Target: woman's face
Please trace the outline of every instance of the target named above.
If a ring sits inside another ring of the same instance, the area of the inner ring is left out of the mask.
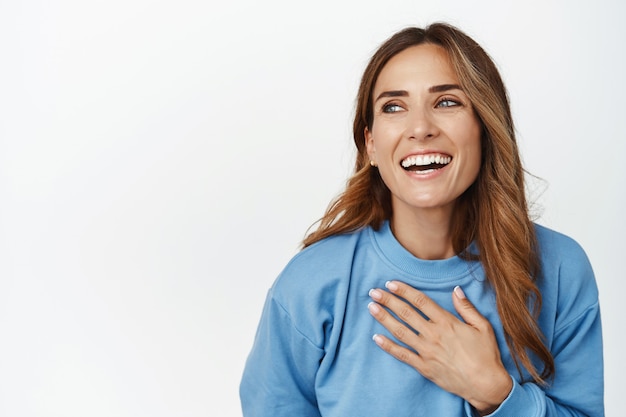
[[[391,192],[394,217],[431,209],[445,209],[451,215],[455,200],[477,179],[481,161],[481,127],[468,98],[462,90],[458,79],[443,48],[430,44],[422,44],[407,49],[394,56],[383,68],[375,84],[373,94],[373,107],[374,117],[371,129],[365,131],[367,151],[371,160],[377,164],[381,177]]]

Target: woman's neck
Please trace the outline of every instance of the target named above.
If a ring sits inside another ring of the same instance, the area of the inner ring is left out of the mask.
[[[390,221],[390,226],[395,237],[403,247],[415,256],[421,259],[430,260],[448,259],[455,255],[450,232],[451,212],[450,208],[440,208],[436,209],[420,210],[419,212],[405,213],[394,213]]]

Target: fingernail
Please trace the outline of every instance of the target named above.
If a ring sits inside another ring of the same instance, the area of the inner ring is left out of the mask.
[[[383,340],[381,336],[377,334],[374,334],[372,337],[373,341],[378,345],[381,346],[383,342]]]
[[[454,289],[454,294],[460,299],[466,299],[465,293],[464,292],[460,286],[456,286]]]
[[[371,314],[376,314],[380,311],[380,307],[375,303],[374,302],[370,302],[368,305],[368,308]]]
[[[376,300],[380,300],[382,298],[382,294],[379,290],[375,289],[371,289],[368,294],[369,294],[370,297]]]
[[[392,281],[388,281],[385,283],[385,287],[391,291],[395,291],[398,289],[398,285],[394,282]]]

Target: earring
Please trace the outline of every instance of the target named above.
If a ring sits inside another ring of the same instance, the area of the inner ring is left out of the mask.
[[[376,161],[375,163],[373,160],[370,160],[370,166],[373,167],[377,167]]]

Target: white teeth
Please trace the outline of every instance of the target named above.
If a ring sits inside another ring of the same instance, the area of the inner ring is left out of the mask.
[[[417,175],[423,175],[431,173],[437,170],[433,169],[425,169],[427,170],[419,171],[415,171],[413,172]]]
[[[439,154],[430,154],[426,155],[418,155],[409,157],[402,161],[401,164],[405,169],[411,166],[424,166],[436,163],[437,164],[442,164],[447,165],[453,159],[449,156],[443,156]]]

